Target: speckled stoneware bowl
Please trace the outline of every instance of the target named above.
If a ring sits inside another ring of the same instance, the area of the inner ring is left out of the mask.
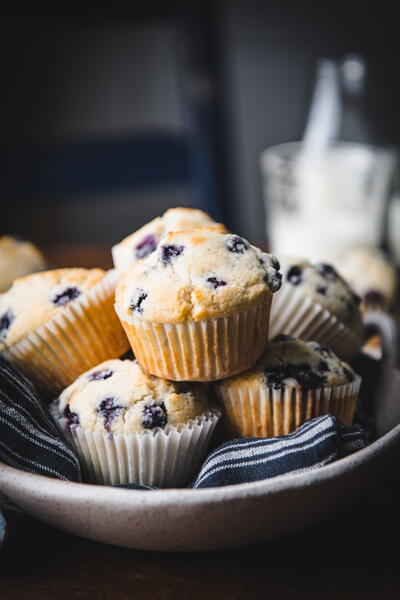
[[[382,366],[383,371],[376,394],[376,423],[379,439],[363,450],[322,468],[301,474],[241,485],[199,490],[180,490],[140,491],[65,482],[23,472],[0,463],[0,489],[4,497],[28,513],[59,528],[94,540],[131,548],[162,551],[183,551],[219,549],[267,540],[302,528],[321,519],[356,499],[377,483],[384,472],[398,467],[400,456],[400,372],[392,368],[387,363]]]

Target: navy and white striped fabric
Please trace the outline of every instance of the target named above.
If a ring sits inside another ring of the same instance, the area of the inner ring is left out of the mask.
[[[203,464],[199,473],[192,487],[199,488],[237,484],[261,480],[288,474],[296,474],[311,469],[315,469],[332,462],[365,446],[363,431],[359,426],[345,427],[332,415],[325,415],[307,421],[293,433],[284,436],[272,438],[247,438],[232,440],[225,443],[212,452]]]
[[[0,356],[0,460],[9,465],[23,470],[38,474],[66,480],[81,481],[81,472],[78,459],[70,447],[62,437],[49,415],[46,407],[42,402],[31,382],[27,379],[10,363]]]

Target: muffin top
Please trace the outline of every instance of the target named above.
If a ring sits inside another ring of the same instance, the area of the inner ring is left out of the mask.
[[[379,308],[384,309],[388,309],[393,302],[395,297],[397,285],[397,276],[395,267],[390,262],[383,252],[375,248],[361,247],[353,247],[345,252],[341,257],[337,264],[338,269],[343,276],[348,280],[362,300],[362,308],[367,310]]]
[[[61,393],[59,400],[59,413],[68,420],[69,425],[79,425],[90,431],[109,432],[128,434],[142,432],[156,428],[164,428],[168,425],[176,426],[202,415],[209,407],[203,388],[194,384],[182,384],[155,377],[144,371],[137,361],[115,359],[106,361],[83,374],[72,384]]]
[[[255,367],[241,374],[224,380],[221,384],[228,387],[242,387],[257,388],[261,385],[275,389],[282,389],[286,387],[293,387],[300,385],[306,389],[315,389],[323,387],[331,387],[352,382],[356,376],[351,367],[340,359],[328,348],[312,341],[307,342],[283,334],[278,336],[268,343],[265,354]]]
[[[279,272],[279,263],[276,258],[259,250],[237,235],[227,234],[221,225],[182,232],[170,232],[160,242],[156,251],[142,261],[136,262],[121,278],[116,290],[116,306],[121,319],[128,321],[132,317],[154,322],[177,323],[187,320],[199,320],[228,316],[257,304],[272,295],[281,286],[281,276]]]
[[[357,330],[361,329],[360,298],[340,275],[332,265],[325,263],[312,264],[306,260],[283,259],[282,263],[283,277],[283,286],[290,286],[321,305],[325,309],[331,312],[340,321],[348,327]]]
[[[64,310],[67,305],[89,290],[104,277],[105,271],[101,269],[67,268],[36,273],[17,279],[8,292],[0,295],[0,350],[15,343],[45,323],[54,315]]]
[[[45,268],[45,259],[37,247],[28,241],[18,239],[11,236],[2,236],[0,239],[0,294],[9,289],[15,279],[36,271],[41,270]]]
[[[134,262],[147,256],[155,250],[160,240],[170,231],[182,231],[191,230],[199,227],[208,226],[214,223],[213,219],[207,214],[201,210],[188,208],[173,208],[166,211],[163,216],[156,218],[125,238],[118,244],[112,248],[113,261],[116,269],[123,271],[127,270]]]

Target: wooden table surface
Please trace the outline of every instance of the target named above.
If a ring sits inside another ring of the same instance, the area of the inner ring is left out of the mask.
[[[400,599],[398,544],[400,537],[400,468],[398,473],[383,473],[381,485],[354,503],[350,497],[347,509],[306,530],[278,540],[239,549],[204,553],[155,553],[131,550],[103,545],[67,534],[27,517],[17,520],[0,556],[0,598],[9,600],[86,599],[129,600],[133,598],[164,600],[208,598],[245,600],[254,598],[283,599],[341,599],[345,600],[374,599]],[[53,265],[110,266],[109,254],[105,249],[56,247],[49,254]]]

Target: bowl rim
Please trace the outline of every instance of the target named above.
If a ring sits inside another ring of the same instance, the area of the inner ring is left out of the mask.
[[[307,486],[331,479],[337,474],[348,473],[360,466],[365,465],[373,456],[378,455],[397,443],[400,448],[400,423],[366,447],[325,466],[307,469],[302,473],[283,475],[263,480],[232,485],[193,489],[189,488],[164,488],[156,490],[135,490],[114,486],[75,482],[52,478],[45,476],[24,471],[7,465],[0,460],[0,489],[7,500],[13,502],[13,493],[8,497],[7,489],[3,492],[4,481],[9,474],[13,480],[18,479],[22,490],[33,481],[36,481],[34,493],[36,497],[41,495],[39,490],[43,489],[47,497],[52,496],[59,498],[58,494],[62,493],[64,499],[75,500],[94,493],[98,503],[104,500],[111,501],[117,498],[127,505],[138,503],[153,506],[163,503],[167,504],[174,503],[179,500],[180,504],[190,504],[223,499],[231,500],[252,495],[267,495],[293,488],[298,489],[307,483]]]

